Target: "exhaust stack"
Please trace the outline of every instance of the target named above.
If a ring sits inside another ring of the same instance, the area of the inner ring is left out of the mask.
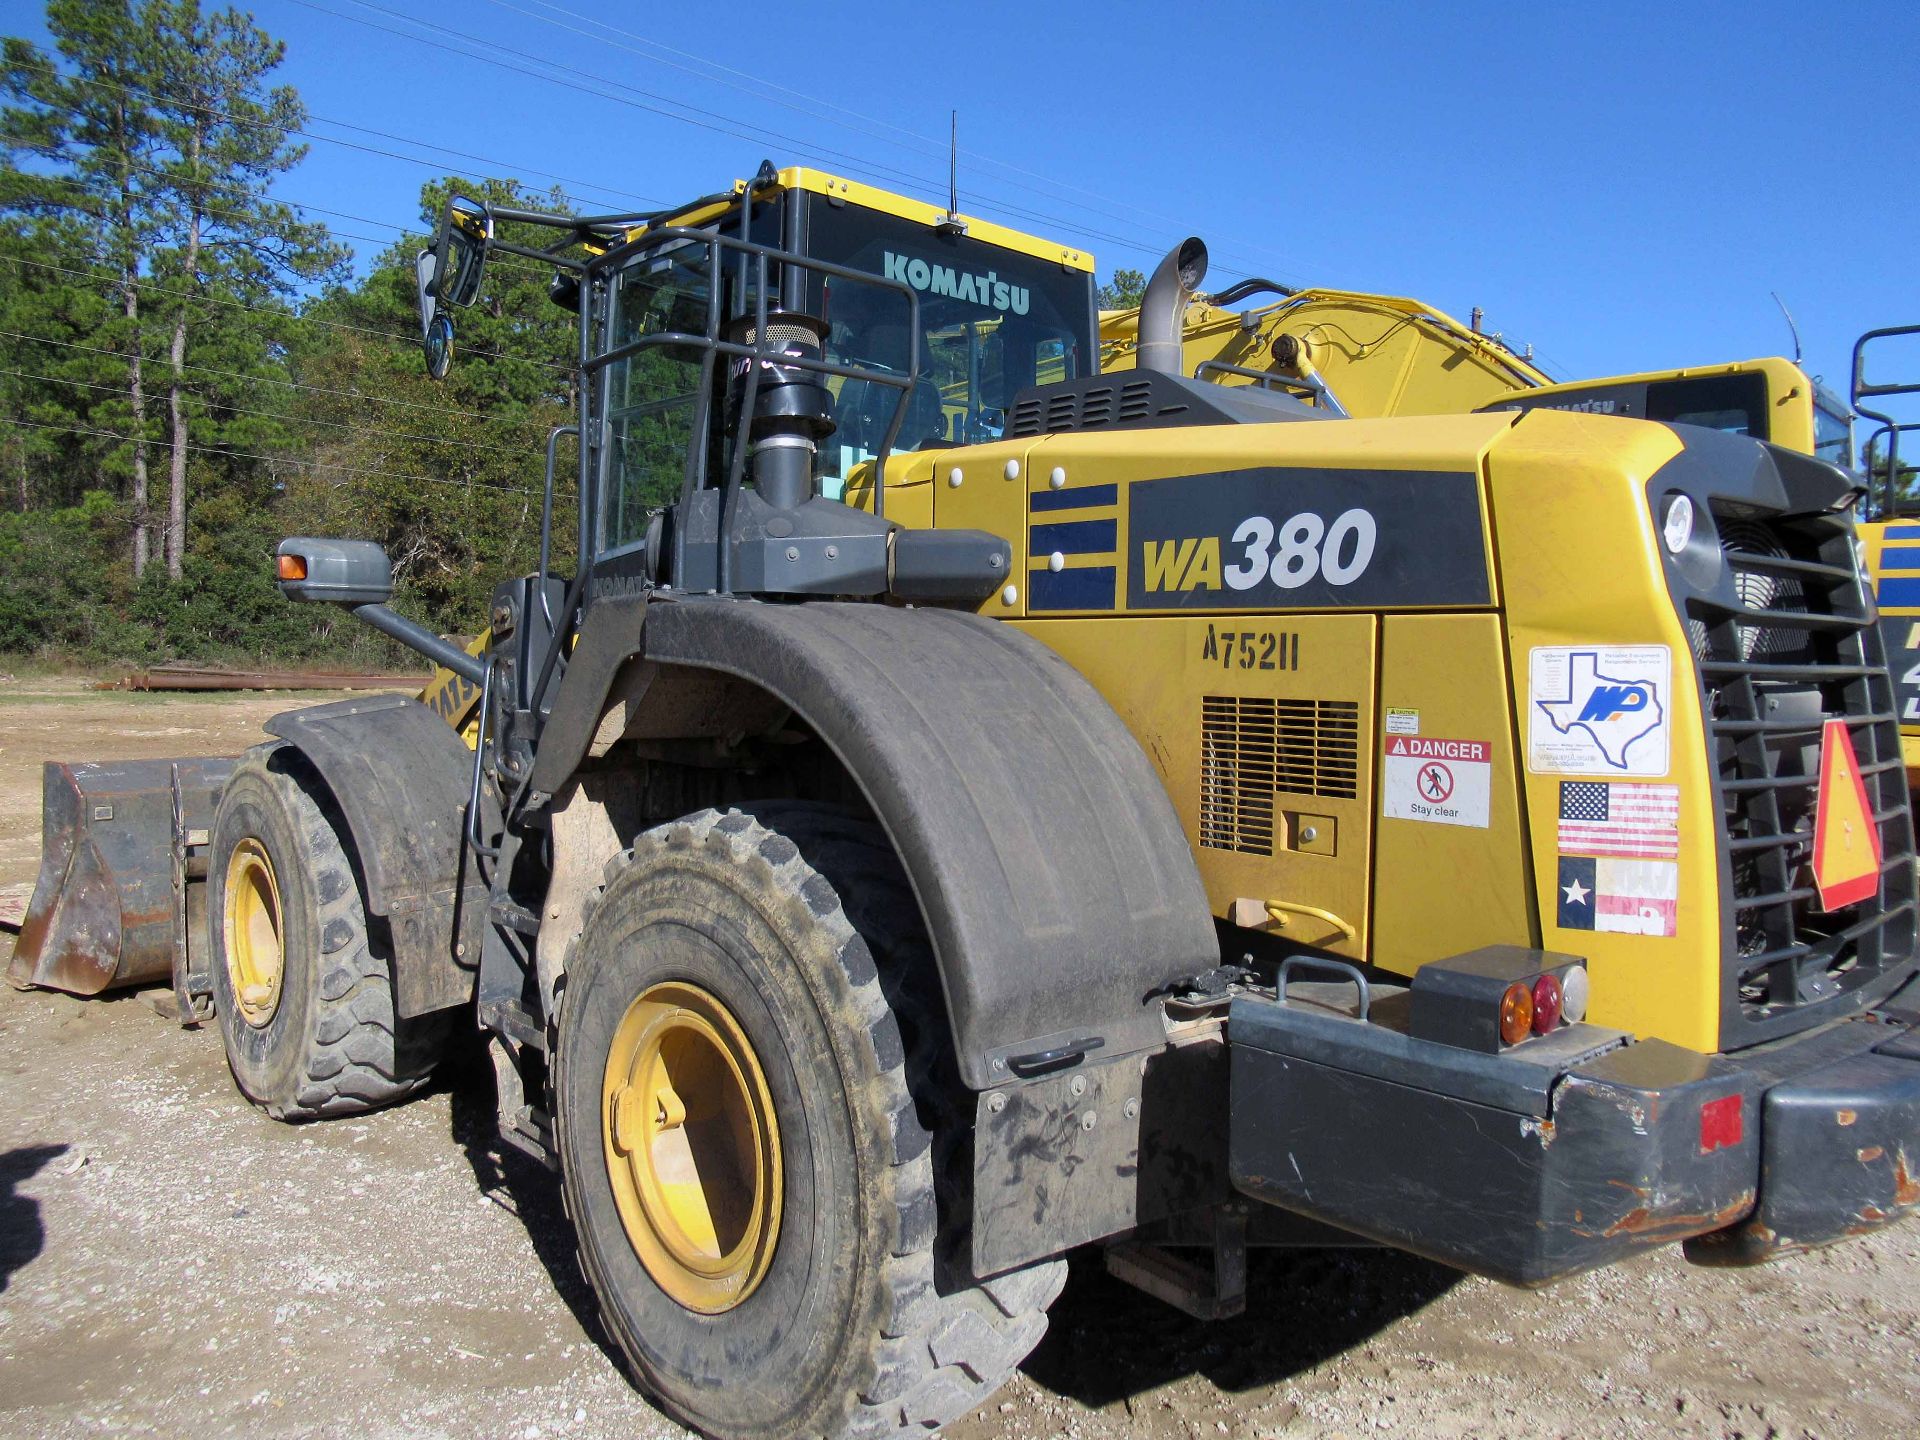
[[[1182,333],[1185,307],[1205,276],[1208,263],[1207,247],[1199,237],[1189,237],[1165,256],[1150,279],[1140,309],[1135,368],[1179,375],[1183,370]]]

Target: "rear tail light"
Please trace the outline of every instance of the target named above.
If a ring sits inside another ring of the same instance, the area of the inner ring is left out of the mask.
[[[1560,982],[1554,975],[1549,973],[1540,975],[1535,981],[1532,988],[1532,1005],[1533,1011],[1532,1028],[1535,1034],[1546,1034],[1557,1028],[1561,1020],[1563,1005],[1563,994]]]
[[[1412,1038],[1493,1054],[1536,1037],[1551,1035],[1564,1026],[1583,1022],[1587,1012],[1589,985],[1584,963],[1579,957],[1514,946],[1495,945],[1422,965],[1413,978],[1408,1028]]]

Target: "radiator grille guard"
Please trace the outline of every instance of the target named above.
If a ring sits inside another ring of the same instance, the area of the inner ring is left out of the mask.
[[[1669,563],[1669,581],[1685,624],[1699,682],[1719,811],[1723,965],[1720,1048],[1734,1051],[1867,1007],[1912,973],[1916,915],[1913,835],[1894,699],[1871,601],[1855,567],[1853,529],[1846,514],[1804,509],[1815,463],[1765,448],[1784,474],[1765,464],[1755,474],[1755,501],[1726,498],[1724,483],[1692,489],[1699,514],[1712,517],[1692,551],[1717,543],[1721,560],[1710,583],[1688,583],[1703,567]],[[1846,722],[1880,835],[1883,860],[1878,889],[1871,898],[1823,912],[1810,870],[1823,723],[1836,718]],[[1840,484],[1820,499],[1844,504],[1846,476],[1823,465]],[[1667,491],[1665,471],[1650,488],[1657,508]]]

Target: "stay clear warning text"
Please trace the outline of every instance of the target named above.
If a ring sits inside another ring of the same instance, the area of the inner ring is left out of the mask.
[[[1383,816],[1391,818],[1482,828],[1489,825],[1491,774],[1491,752],[1488,742],[1388,734],[1384,740]]]

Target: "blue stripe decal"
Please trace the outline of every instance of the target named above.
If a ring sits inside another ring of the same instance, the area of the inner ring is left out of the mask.
[[[1882,577],[1877,588],[1877,599],[1882,608],[1920,608],[1920,575],[1912,578]]]
[[[1044,569],[1029,571],[1028,610],[1112,610],[1115,604],[1117,567],[1096,567],[1055,571]]]
[[[1036,492],[1030,496],[1030,509],[1035,512],[1090,508],[1117,504],[1117,484],[1109,484],[1054,491]],[[1913,527],[1919,534],[1920,527]]]
[[[1888,539],[1895,540],[1920,540],[1920,525],[1912,524],[1895,524],[1887,527],[1885,534]]]
[[[1057,552],[1064,554],[1091,554],[1114,552],[1117,546],[1117,518],[1038,524],[1031,527],[1029,551],[1034,554]]]

